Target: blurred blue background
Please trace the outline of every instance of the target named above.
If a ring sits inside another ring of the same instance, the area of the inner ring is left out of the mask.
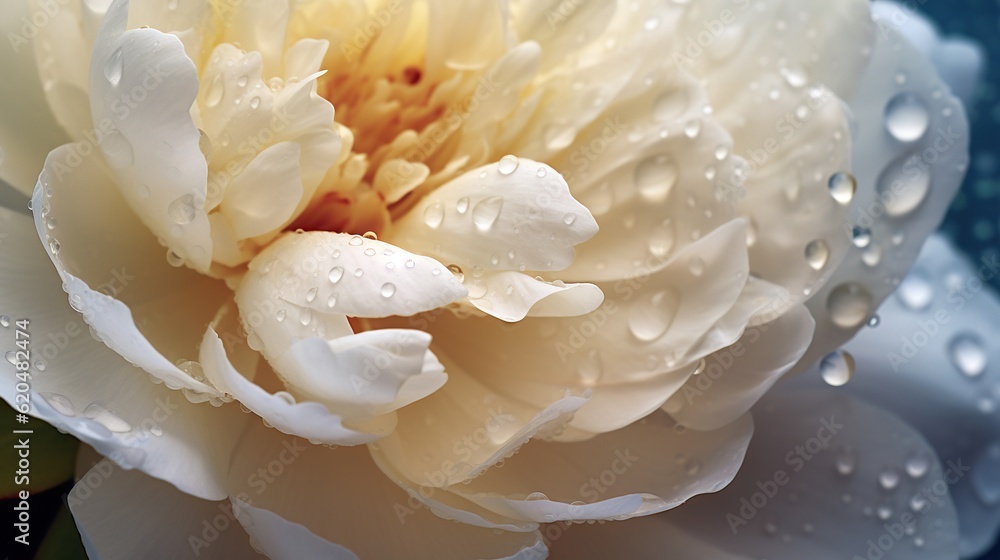
[[[970,171],[960,192],[954,201],[941,229],[974,259],[1000,252],[1000,125],[1000,100],[998,96],[1000,85],[1000,0],[912,0],[904,3],[915,5],[935,22],[944,35],[960,35],[973,38],[983,46],[987,54],[987,69],[974,101],[968,109],[972,132]],[[981,559],[1000,560],[1000,544]],[[1000,278],[993,278],[993,288],[1000,290]]]

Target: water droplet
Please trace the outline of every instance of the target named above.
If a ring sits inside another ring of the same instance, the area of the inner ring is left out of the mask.
[[[855,226],[852,231],[852,241],[855,246],[859,248],[866,248],[872,243],[872,234],[870,229]]]
[[[313,313],[311,309],[304,309],[300,311],[300,323],[304,326],[308,326],[312,321],[313,317]]]
[[[92,403],[85,408],[82,415],[102,425],[109,430],[116,433],[125,433],[131,431],[132,426],[113,411],[99,403]]]
[[[390,298],[396,293],[396,288],[394,284],[390,283],[386,283],[381,287],[380,294],[385,298]]]
[[[848,173],[838,172],[831,176],[828,182],[828,188],[830,193],[834,200],[843,205],[849,204],[853,198],[857,187],[857,182],[853,175]]]
[[[913,155],[900,158],[888,165],[879,177],[876,184],[878,199],[883,202],[887,214],[891,216],[902,216],[911,212],[921,205],[928,195],[931,185],[931,176],[926,169],[926,165],[920,160],[919,156]]]
[[[692,275],[699,277],[704,273],[705,269],[705,264],[703,260],[699,257],[692,257],[688,263],[688,268]]]
[[[660,202],[667,198],[678,178],[678,171],[674,162],[668,157],[664,155],[650,157],[644,160],[636,167],[634,181],[641,195],[646,199],[652,202]]]
[[[876,314],[871,317],[868,322],[868,326],[871,328],[875,328],[879,325],[881,320],[879,315]]]
[[[879,506],[876,510],[876,514],[878,518],[884,521],[889,519],[892,515],[892,509],[887,506]]]
[[[836,387],[842,386],[849,382],[853,375],[855,370],[855,361],[852,355],[842,350],[839,350],[828,354],[821,360],[819,367],[822,378],[828,385]]]
[[[668,220],[652,229],[649,236],[649,249],[651,254],[659,258],[667,256],[673,249],[675,242],[675,230],[671,221]]]
[[[250,107],[253,109],[257,109],[260,105],[261,101],[260,97],[253,97],[250,101]]]
[[[1,325],[4,329],[5,328],[9,327],[10,323],[10,318],[7,316],[3,315],[1,316],[0,317],[0,327]]]
[[[915,270],[906,276],[896,291],[896,296],[904,306],[912,310],[917,311],[923,310],[930,306],[934,294],[932,285],[922,272]]]
[[[666,333],[673,320],[677,302],[677,298],[671,293],[664,290],[651,296],[639,299],[631,308],[628,319],[628,325],[631,333],[639,340],[643,342],[648,342],[658,339]]]
[[[949,344],[949,353],[952,363],[960,372],[968,377],[973,378],[980,376],[985,371],[988,361],[988,357],[983,342],[976,336],[970,333],[961,333],[953,338]]]
[[[870,293],[857,283],[845,283],[834,289],[830,294],[827,301],[827,309],[830,314],[831,321],[837,326],[847,329],[855,328],[867,320],[870,315],[873,301]]]
[[[692,120],[687,122],[684,127],[684,133],[688,138],[693,139],[697,137],[701,131],[702,125],[701,121],[697,119]]]
[[[456,209],[459,214],[465,214],[468,210],[470,203],[469,197],[463,197],[457,201],[456,205]]]
[[[576,215],[572,213],[568,213],[564,216],[563,220],[564,224],[568,226],[572,225],[576,220]]]
[[[472,210],[472,218],[477,228],[481,231],[489,230],[497,220],[503,207],[503,197],[499,196],[495,196],[483,200],[477,203]]]
[[[848,447],[843,447],[835,458],[835,467],[838,473],[843,476],[849,476],[854,472],[856,464],[856,459],[852,449]]]
[[[520,163],[518,157],[511,155],[507,155],[502,158],[498,164],[498,170],[500,174],[506,176],[510,175],[516,171]]]
[[[285,310],[282,309],[277,311],[275,317],[278,322],[283,322],[285,319],[287,314]]]
[[[829,246],[823,240],[815,240],[807,245],[804,253],[806,261],[811,268],[818,271],[823,269],[828,262],[830,254]]]
[[[925,476],[929,470],[930,464],[926,456],[921,454],[910,457],[905,464],[905,470],[910,477],[916,479]]]
[[[532,492],[525,497],[523,501],[545,501],[550,500],[545,493],[539,492]]]
[[[911,93],[902,93],[895,96],[888,104],[885,111],[885,127],[894,138],[901,142],[915,142],[924,136],[929,126],[930,118],[927,106],[919,96]]]
[[[440,202],[436,202],[427,207],[424,212],[424,220],[426,225],[435,229],[439,227],[443,222],[445,215],[444,205]]]
[[[107,60],[104,67],[104,75],[112,87],[117,87],[121,81],[124,71],[123,48],[117,48]]]
[[[596,386],[603,374],[603,366],[599,353],[595,348],[588,353],[586,358],[581,360],[578,365],[578,375],[583,385],[587,387],[591,387]]]
[[[368,247],[364,252],[365,255],[370,257],[376,255],[376,251],[374,248]]]
[[[464,273],[461,267],[455,264],[451,264],[446,267],[456,278],[460,282],[464,283],[465,279]]]
[[[344,268],[337,266],[339,267],[334,267],[329,271],[328,278],[330,282],[335,284],[339,282],[342,278],[344,274]]]
[[[542,178],[547,176],[547,169],[544,167],[540,167],[536,173],[537,177]]]
[[[898,486],[900,479],[899,473],[895,469],[887,468],[879,473],[878,478],[879,485],[885,490],[893,490]]]
[[[223,99],[225,92],[225,88],[222,76],[218,75],[209,87],[208,91],[206,93],[205,103],[208,108],[212,108],[218,105]]]
[[[790,65],[781,68],[780,73],[790,87],[798,89],[805,86],[808,82],[808,76],[804,68],[798,65]]]
[[[54,237],[48,237],[48,243],[49,249],[52,255],[58,255],[61,248],[61,245],[58,240]]]
[[[196,208],[194,196],[190,193],[179,197],[172,202],[168,207],[168,213],[170,217],[176,224],[183,225],[191,223],[196,218]]]
[[[50,406],[59,413],[63,415],[72,417],[76,415],[75,407],[69,399],[62,395],[54,393],[40,393],[41,395]]]
[[[354,272],[354,276],[357,278],[361,278],[364,274],[364,270],[361,268],[357,268]]]
[[[307,303],[312,303],[316,299],[318,292],[318,288],[314,287],[308,290],[306,294],[305,299]]]

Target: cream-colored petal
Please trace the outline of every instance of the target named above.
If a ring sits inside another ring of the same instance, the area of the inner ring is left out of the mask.
[[[484,313],[508,322],[519,322],[527,316],[538,317],[572,317],[584,315],[592,312],[600,306],[604,299],[604,295],[600,288],[592,284],[565,284],[559,281],[549,282],[514,271],[488,272],[481,277],[467,280],[466,285],[470,292],[469,303]]]
[[[299,171],[300,146],[296,143],[284,142],[271,146],[256,156],[242,173],[230,182],[219,209],[228,219],[238,239],[250,238],[271,232],[289,221],[303,196],[303,186]]]
[[[797,363],[810,344],[815,325],[811,315],[804,306],[798,305],[771,322],[749,327],[736,343],[706,357],[698,375],[690,377],[682,388],[667,401],[663,408],[680,423],[696,429],[715,429],[728,424],[749,410],[781,377]]]
[[[102,340],[114,351],[174,389],[185,388],[188,398],[204,399],[220,396],[213,388],[177,367],[176,362],[195,360],[200,336],[191,330],[201,331],[229,296],[225,285],[188,269],[171,267],[155,238],[133,213],[120,193],[100,154],[80,157],[88,145],[77,143],[61,147],[50,154],[32,200],[37,235],[48,251],[73,305]]]
[[[29,0],[17,0],[7,3],[0,17],[0,32],[8,43],[0,55],[6,78],[0,82],[0,98],[5,99],[0,112],[0,179],[27,195],[31,193],[46,155],[49,151],[66,142],[67,138],[46,102],[37,65],[33,55],[31,42],[24,34],[25,23],[32,13]]]
[[[298,534],[305,538],[317,537],[348,549],[361,558],[401,558],[416,555],[449,560],[472,558],[512,558],[525,560],[545,557],[545,547],[538,532],[498,532],[442,520],[427,511],[379,471],[364,448],[325,449],[273,431],[263,429],[244,440],[244,447],[234,458],[231,480],[233,498],[251,501],[254,508],[266,510],[284,519],[286,523],[276,523],[264,516],[253,515],[254,524],[246,527],[251,534]],[[297,546],[286,537],[265,540],[266,544],[281,548],[280,559]],[[262,464],[283,473],[265,484],[257,473]],[[288,524],[298,524],[309,530],[312,535],[304,535],[300,528],[291,533]],[[315,484],[319,480],[342,480],[350,483]],[[265,523],[257,528],[258,521]]]
[[[651,514],[677,507],[696,494],[714,492],[726,486],[736,475],[753,431],[753,423],[748,415],[717,431],[701,432],[686,429],[660,411],[621,430],[604,434],[585,442],[573,443],[533,442],[526,446],[500,469],[493,469],[467,484],[454,486],[448,490],[488,509],[507,516],[539,522],[623,519]]]
[[[206,376],[219,389],[237,400],[281,432],[298,436],[322,443],[342,445],[357,445],[374,441],[379,436],[345,426],[341,416],[333,413],[322,404],[310,401],[298,402],[287,392],[271,393],[248,379],[231,364],[221,340],[211,327],[205,334],[199,359]]]
[[[561,430],[586,401],[587,396],[573,396],[567,392],[542,406],[525,403],[485,384],[444,356],[438,355],[449,374],[449,381],[437,392],[399,411],[399,423],[395,431],[372,446],[372,451],[380,463],[387,462],[392,469],[413,483],[431,487],[444,487],[474,478],[513,453],[528,440],[535,437],[550,437]]]
[[[54,270],[27,217],[0,208],[0,232],[5,240],[0,246],[4,266],[0,266],[3,290],[0,294],[0,313],[4,326],[0,331],[7,347],[16,349],[15,340],[29,340],[28,376],[18,376],[16,364],[2,360],[0,395],[12,406],[29,405],[25,411],[84,441],[126,468],[138,470],[171,483],[187,493],[210,499],[226,497],[223,481],[230,454],[247,419],[233,406],[214,407],[206,403],[192,404],[179,392],[153,382],[150,376],[92,337],[83,318],[67,304],[58,273]],[[31,391],[19,396],[16,385],[25,380]],[[29,339],[14,334],[19,330],[29,333]],[[28,321],[23,329],[14,322],[21,319]]]
[[[198,72],[178,38],[150,28],[125,31],[128,14],[128,2],[117,2],[110,8],[95,45],[90,74],[90,95],[92,115],[102,134],[100,148],[111,166],[113,175],[125,200],[148,228],[192,268],[205,272],[211,261],[211,242],[208,218],[205,211],[207,164],[200,148],[200,134],[191,117],[190,111],[198,91]],[[134,108],[121,108],[117,102],[122,95],[133,90],[144,91],[143,101]]]
[[[598,434],[624,427],[658,408],[689,378],[702,354],[691,355],[690,349],[706,352],[701,339],[734,307],[745,283],[746,258],[729,254],[734,244],[742,248],[746,224],[735,221],[679,252],[672,260],[654,270],[640,269],[630,280],[600,284],[607,298],[597,310],[578,318],[528,318],[512,328],[491,318],[470,317],[462,319],[446,314],[415,317],[410,326],[429,330],[435,337],[434,352],[444,360],[445,355],[488,386],[541,408],[561,397],[566,389],[593,391],[590,402],[573,416],[572,427]]]
[[[544,271],[562,270],[573,262],[575,246],[591,238],[597,231],[597,225],[588,210],[573,198],[564,179],[548,165],[509,156],[498,163],[470,171],[427,195],[394,225],[388,241],[436,258],[442,262],[460,266],[468,278],[477,271],[511,270]]]
[[[251,548],[250,539],[237,521],[228,501],[206,501],[186,494],[163,482],[152,479],[139,472],[112,468],[108,462],[101,462],[89,471],[76,485],[67,499],[89,557],[107,559],[148,557],[152,553],[163,558],[246,559],[264,559]]]

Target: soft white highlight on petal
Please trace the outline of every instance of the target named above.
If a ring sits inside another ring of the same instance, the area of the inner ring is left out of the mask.
[[[507,322],[518,322],[527,316],[538,317],[573,317],[587,314],[598,308],[604,300],[604,295],[600,288],[592,284],[566,284],[559,281],[549,282],[513,271],[487,272],[481,277],[468,280],[467,285],[470,292],[469,302],[479,310]]]

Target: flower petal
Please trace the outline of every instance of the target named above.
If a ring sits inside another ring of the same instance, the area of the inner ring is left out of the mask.
[[[772,322],[750,327],[735,344],[709,356],[699,374],[688,379],[684,386],[667,401],[663,408],[682,424],[697,429],[716,429],[729,423],[748,411],[786,372],[796,365],[809,346],[815,325],[813,318],[804,306],[798,305]]]
[[[414,251],[434,257],[443,262],[460,266],[465,271],[552,271],[564,269],[574,261],[574,246],[591,238],[597,231],[597,225],[589,211],[573,198],[564,179],[548,165],[509,156],[499,163],[472,170],[440,187],[422,199],[394,226],[389,239]]]
[[[0,145],[2,152],[0,159],[0,179],[25,194],[30,195],[45,157],[49,151],[67,141],[66,136],[46,103],[35,59],[30,50],[29,40],[21,35],[22,27],[33,12],[30,0],[19,0],[8,3],[0,16],[0,33],[11,42],[0,55],[6,78],[0,84],[0,96],[4,101],[0,114]]]
[[[226,285],[190,270],[171,267],[151,233],[136,217],[118,192],[99,154],[80,157],[87,144],[75,143],[61,147],[50,154],[32,200],[37,235],[48,248],[50,257],[63,281],[72,306],[84,314],[84,319],[111,349],[174,389],[186,388],[188,398],[206,399],[220,396],[217,391],[178,368],[174,363],[195,358],[200,335],[193,335],[192,329],[201,330],[228,297]]]
[[[543,558],[545,549],[537,532],[499,532],[445,521],[428,512],[380,472],[364,448],[328,449],[285,436],[271,430],[262,430],[244,440],[245,444],[234,460],[231,476],[234,498],[246,502],[252,496],[252,507],[270,511],[286,522],[254,514],[254,523],[246,527],[251,536],[285,534],[292,530],[301,535],[302,531],[288,525],[299,523],[315,536],[349,549],[360,558],[398,558],[416,555],[445,559],[484,558]],[[254,482],[260,465],[279,464],[283,474],[262,487]],[[262,538],[267,545],[281,546],[281,552],[275,557],[284,558],[298,545],[288,538]],[[350,480],[349,484],[313,484],[317,480]],[[360,503],[363,507],[331,507],[339,505]],[[387,527],[391,528],[393,539],[384,538]]]
[[[191,117],[191,109],[198,92],[198,71],[178,38],[150,28],[125,31],[128,14],[128,2],[118,0],[109,10],[95,45],[90,77],[90,95],[93,120],[101,126],[100,146],[110,165],[123,197],[148,228],[190,266],[201,272],[207,271],[212,258],[210,228],[204,205],[207,194],[207,163],[200,147],[200,134]],[[120,98],[124,92],[144,91],[144,101],[134,109],[121,106]]]
[[[822,392],[791,392],[766,398],[754,412],[755,435],[739,473],[730,485],[718,493],[691,500],[682,508],[632,521],[569,529],[570,534],[553,544],[553,558],[606,557],[655,558],[665,547],[685,558],[814,558],[825,560],[859,557],[908,560],[958,558],[958,525],[946,482],[962,474],[944,470],[925,441],[896,417],[829,389]],[[902,466],[916,456],[926,459],[919,477],[908,475]]]
[[[342,417],[331,412],[323,404],[309,401],[297,403],[293,396],[285,392],[272,394],[237,371],[227,356],[226,350],[215,331],[210,328],[206,333],[201,349],[200,361],[208,379],[223,392],[232,396],[275,428],[286,434],[292,434],[322,443],[346,445],[357,445],[374,441],[379,436],[344,426]]]
[[[853,148],[854,170],[860,190],[854,198],[849,221],[843,224],[845,237],[852,235],[853,228],[860,228],[861,235],[828,283],[809,300],[808,305],[817,322],[814,345],[802,360],[802,368],[810,366],[827,352],[851,338],[868,320],[880,302],[889,295],[915,259],[927,235],[939,225],[966,172],[968,161],[968,125],[961,102],[950,95],[935,73],[933,66],[891,28],[886,28],[879,36],[869,68],[850,107],[859,125]],[[896,76],[905,76],[902,84]]]
[[[972,264],[943,238],[931,236],[914,267],[892,297],[886,300],[878,310],[880,320],[877,328],[864,329],[844,348],[855,357],[858,372],[844,389],[905,419],[925,436],[943,462],[963,462],[973,469],[949,488],[958,510],[962,557],[971,558],[980,555],[995,542],[1000,524],[1000,496],[996,461],[1000,454],[1000,424],[997,411],[1000,400],[1000,351],[994,343],[1000,336],[996,320],[1000,315],[1000,298],[982,284],[1000,271],[995,255]],[[819,376],[812,372],[810,376],[818,383]]]
[[[416,484],[432,487],[441,487],[465,481],[477,476],[516,451],[523,444],[533,437],[550,437],[561,430],[586,401],[587,396],[574,396],[566,392],[543,406],[523,403],[482,383],[442,356],[442,360],[449,374],[449,381],[437,392],[399,411],[399,423],[395,431],[371,447],[379,463],[388,462],[392,469]]]
[[[519,322],[527,316],[538,317],[571,317],[584,315],[597,309],[604,300],[604,295],[600,288],[592,284],[565,284],[561,282],[547,282],[513,271],[485,273],[482,277],[473,279],[466,284],[470,290],[469,302],[481,311],[507,322]]]
[[[77,437],[129,469],[138,469],[149,475],[170,482],[189,494],[217,500],[226,495],[222,481],[230,453],[247,419],[231,406],[216,408],[205,403],[194,405],[178,393],[150,381],[150,376],[90,336],[85,321],[63,299],[58,277],[31,227],[30,218],[0,208],[0,229],[5,241],[0,247],[0,278],[5,289],[0,294],[0,313],[6,326],[0,331],[13,349],[16,326],[7,321],[27,320],[30,339],[30,413]],[[1,362],[3,382],[0,393],[12,406],[17,406],[15,366],[8,360]]]
[[[717,491],[727,485],[736,475],[753,431],[753,423],[748,415],[717,431],[699,432],[688,430],[660,411],[621,430],[600,435],[585,442],[571,443],[534,442],[525,446],[500,469],[493,469],[469,483],[452,487],[450,491],[499,514],[539,522],[621,519],[652,514],[678,506],[696,494]]]
[[[136,472],[115,468],[105,461],[97,464],[79,481],[69,495],[68,502],[90,558],[136,558],[148,556],[151,550],[161,557],[178,558],[194,557],[212,559],[241,558],[258,558],[246,533],[236,521],[228,501],[207,501],[188,495],[165,483]]]

